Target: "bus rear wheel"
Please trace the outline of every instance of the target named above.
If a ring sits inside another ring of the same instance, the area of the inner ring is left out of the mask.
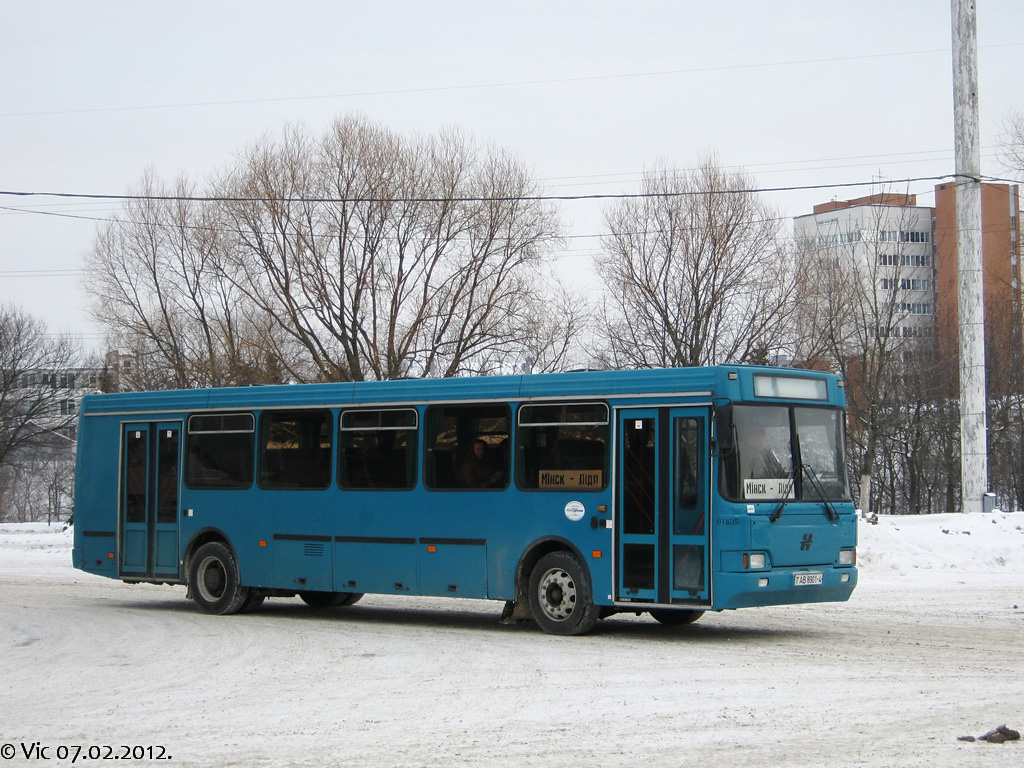
[[[334,607],[339,607],[351,605],[357,602],[363,597],[363,593],[335,592],[313,591],[304,591],[299,593],[299,597],[303,601],[310,607],[316,609],[324,609]]]
[[[559,635],[581,635],[591,630],[599,618],[599,609],[593,604],[591,587],[587,570],[572,553],[561,551],[548,553],[539,559],[530,576],[529,599],[532,615],[539,626],[547,633]]]
[[[199,547],[190,562],[188,584],[191,597],[199,610],[204,613],[218,615],[227,615],[239,612],[251,597],[251,589],[241,586],[236,561],[228,547],[220,542],[209,542]]]
[[[690,624],[696,621],[704,614],[704,610],[683,610],[655,609],[650,611],[651,616],[659,622],[668,626],[677,626]]]

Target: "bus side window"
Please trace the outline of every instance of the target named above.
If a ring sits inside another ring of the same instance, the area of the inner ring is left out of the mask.
[[[339,443],[339,485],[345,489],[412,489],[416,483],[417,412],[413,409],[385,409],[381,410],[346,410],[341,413]]]
[[[261,487],[268,489],[322,489],[329,486],[331,477],[331,420],[329,411],[271,411],[263,414],[261,421],[261,443],[259,473]]]
[[[509,474],[509,422],[507,406],[499,404],[437,406],[429,408],[426,415],[425,453],[425,483],[428,488],[437,490],[460,489],[484,489],[499,490],[507,487]]]
[[[186,471],[185,481],[187,486],[194,489],[242,489],[251,487],[254,473],[254,416],[250,413],[192,415],[188,420]]]
[[[517,484],[523,489],[556,490],[601,490],[606,487],[607,477],[609,434],[609,409],[605,403],[525,404],[519,410],[517,440]]]

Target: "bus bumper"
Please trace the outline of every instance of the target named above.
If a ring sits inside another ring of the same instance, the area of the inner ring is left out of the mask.
[[[731,596],[727,600],[720,603],[715,599],[713,610],[728,610],[747,607],[824,602],[841,602],[849,599],[858,581],[857,567],[849,567],[813,566],[797,568],[780,568],[764,571],[736,573],[732,572],[721,572],[717,574],[715,593]],[[815,579],[814,574],[821,574],[821,584],[807,584],[802,582]]]

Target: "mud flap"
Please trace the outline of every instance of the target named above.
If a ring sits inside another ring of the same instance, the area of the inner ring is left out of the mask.
[[[510,625],[519,623],[523,621],[532,621],[533,617],[527,600],[520,601],[506,601],[500,619],[500,623],[506,625]]]

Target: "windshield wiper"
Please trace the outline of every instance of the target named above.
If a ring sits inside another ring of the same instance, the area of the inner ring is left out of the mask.
[[[805,476],[810,480],[810,484],[818,495],[818,499],[824,504],[830,521],[838,521],[839,516],[827,499],[821,482],[811,465],[802,463],[800,466]]]
[[[776,509],[769,517],[770,522],[774,524],[781,516],[785,507],[791,498],[788,496],[783,498],[782,502],[780,504]],[[791,483],[791,491],[795,493],[795,483],[792,478],[788,478]]]
[[[779,506],[769,517],[770,523],[775,523],[780,517],[789,499],[783,499]]]

